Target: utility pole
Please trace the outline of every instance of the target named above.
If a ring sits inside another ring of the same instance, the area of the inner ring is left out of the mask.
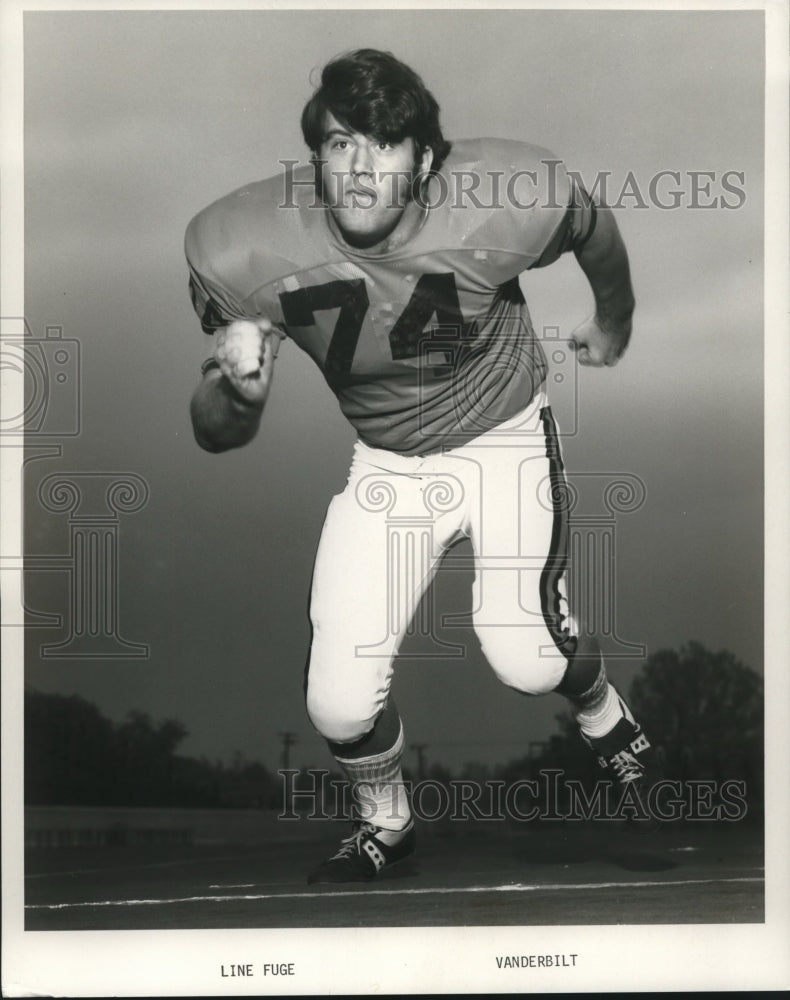
[[[417,753],[418,759],[418,774],[419,780],[424,780],[426,775],[425,752],[428,748],[428,744],[413,744],[412,749]]]
[[[281,768],[282,772],[287,772],[290,768],[290,749],[297,741],[296,733],[289,731],[284,732],[279,732],[278,735],[282,741],[281,762]],[[288,812],[292,806],[291,792],[295,784],[294,779],[296,775],[281,774],[283,782],[283,795],[282,804],[285,811]]]

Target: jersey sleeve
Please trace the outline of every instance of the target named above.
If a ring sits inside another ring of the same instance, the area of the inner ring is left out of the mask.
[[[554,262],[563,254],[572,250],[579,250],[589,239],[595,230],[597,215],[596,205],[583,186],[570,177],[570,194],[568,207],[560,224],[538,259],[533,263],[532,267],[542,267]]]
[[[216,330],[228,325],[237,319],[243,318],[243,313],[227,294],[218,286],[211,282],[190,265],[189,289],[192,305],[199,318],[203,331],[207,334],[214,334]]]
[[[212,255],[211,242],[207,229],[198,215],[190,224],[186,231],[184,248],[189,272],[189,290],[193,307],[199,319],[204,333],[210,334],[238,319],[244,318],[245,312],[212,266],[212,256],[219,256],[216,252]]]

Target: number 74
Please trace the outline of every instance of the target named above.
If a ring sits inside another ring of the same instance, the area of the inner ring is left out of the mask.
[[[365,279],[343,279],[279,294],[286,325],[303,327],[315,325],[315,312],[340,308],[324,364],[326,373],[338,374],[350,372],[363,322],[370,305]],[[457,328],[460,335],[464,327],[454,273],[423,274],[416,284],[409,301],[388,334],[393,361],[419,356],[419,345],[429,321],[436,315],[436,326]]]

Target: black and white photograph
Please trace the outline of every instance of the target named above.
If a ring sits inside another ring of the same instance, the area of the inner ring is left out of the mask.
[[[3,9],[1,370],[3,731],[3,995],[118,996],[476,993],[781,989],[790,986],[788,866],[788,176],[786,4],[413,8],[38,4],[17,0]]]

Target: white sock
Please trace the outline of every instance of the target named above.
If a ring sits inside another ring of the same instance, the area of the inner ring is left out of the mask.
[[[350,759],[334,756],[352,784],[358,818],[388,831],[400,832],[408,825],[411,815],[403,779],[401,764],[404,746],[403,725],[393,747],[383,753],[363,758]]]
[[[583,734],[591,738],[599,738],[608,734],[623,716],[623,709],[617,693],[610,683],[607,683],[604,697],[588,708],[576,712],[576,719]]]

